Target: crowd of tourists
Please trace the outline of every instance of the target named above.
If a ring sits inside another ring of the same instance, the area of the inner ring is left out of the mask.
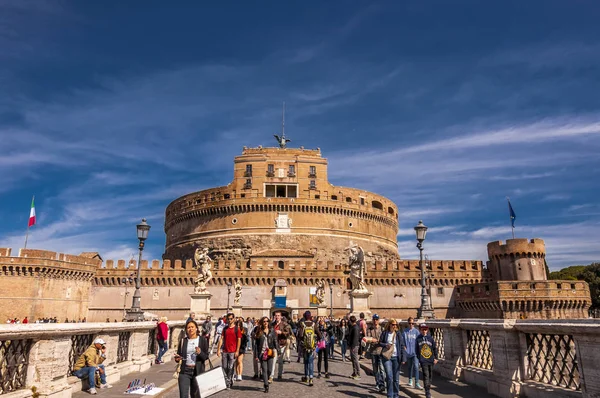
[[[18,318],[9,318],[6,320],[6,324],[19,324],[40,323],[61,323],[57,317],[45,317],[36,319],[35,321],[29,320],[27,316],[21,320]],[[77,320],[73,319],[69,320],[67,317],[62,323],[83,323],[87,322],[86,317]]]
[[[285,379],[284,364],[292,361],[292,352],[297,352],[297,362],[303,362],[304,370],[302,382],[309,386],[314,386],[314,378],[329,378],[329,360],[335,359],[335,346],[339,345],[340,361],[352,363],[349,377],[355,380],[361,380],[360,360],[366,359],[371,361],[375,386],[377,390],[391,398],[399,397],[401,367],[405,364],[407,377],[406,383],[408,387],[425,390],[425,397],[430,398],[432,369],[438,358],[437,347],[425,324],[417,326],[411,317],[403,330],[396,319],[381,320],[376,313],[368,323],[363,313],[357,319],[354,315],[337,321],[323,316],[314,319],[310,311],[306,311],[299,321],[288,320],[279,312],[275,312],[273,318],[264,317],[259,319],[235,317],[232,313],[226,314],[215,322],[209,317],[199,325],[196,321],[194,313],[190,315],[185,325],[186,336],[179,345],[175,358],[176,362],[181,363],[180,372],[178,377],[180,398],[197,395],[197,387],[192,379],[205,371],[205,362],[214,351],[220,359],[227,389],[231,389],[235,383],[242,381],[244,356],[252,356],[254,379],[261,380],[267,394],[271,383]],[[162,339],[166,351],[166,337],[158,333]],[[423,386],[419,378],[419,368],[423,375]],[[162,363],[160,352],[156,363]],[[315,376],[315,359],[317,367]]]

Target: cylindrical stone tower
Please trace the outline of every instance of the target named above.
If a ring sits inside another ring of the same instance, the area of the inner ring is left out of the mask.
[[[492,277],[498,281],[518,280],[529,281],[540,281],[547,280],[546,270],[545,266],[546,262],[545,257],[545,245],[543,239],[508,239],[504,245],[502,241],[489,242],[487,246],[489,261],[488,268]]]

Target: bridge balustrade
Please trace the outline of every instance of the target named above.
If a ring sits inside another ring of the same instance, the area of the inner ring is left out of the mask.
[[[137,322],[135,323],[85,323],[0,325],[0,397],[28,398],[38,394],[45,396],[68,397],[72,393],[83,388],[82,381],[72,375],[73,366],[81,354],[99,337],[106,341],[107,357],[104,362],[108,381],[111,383],[130,373],[148,369],[155,358],[156,348],[156,322]],[[170,351],[166,355],[166,361],[177,346],[184,327],[184,321],[168,322],[171,335]]]
[[[451,320],[428,320],[432,335],[438,346],[440,361],[436,368],[439,373],[448,378],[462,381],[487,388],[489,393],[502,397],[515,397],[524,396],[532,398],[553,397],[600,397],[600,322],[592,319],[572,320],[513,320],[453,319]]]

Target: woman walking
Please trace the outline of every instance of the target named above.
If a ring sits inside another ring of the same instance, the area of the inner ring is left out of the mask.
[[[349,328],[348,330],[347,320],[343,318],[340,322],[338,329],[338,340],[340,344],[342,359],[343,363],[344,362],[346,361],[347,343],[347,339]]]
[[[199,328],[197,324],[194,320],[189,320],[186,324],[185,328],[186,332],[186,336],[182,341],[174,358],[177,363],[182,362],[178,379],[179,393],[180,398],[189,398],[191,389],[191,398],[196,397],[199,393],[197,385],[194,379],[205,371],[205,362],[209,357],[209,351],[208,342],[205,337],[199,335]]]
[[[257,327],[255,334],[255,343],[254,360],[259,362],[262,370],[262,375],[264,386],[264,392],[268,394],[269,388],[269,379],[272,377],[271,372],[273,364],[273,353],[276,348],[276,343],[275,338],[270,328],[270,322],[268,317],[262,317]]]
[[[321,338],[318,342],[318,361],[317,365],[318,373],[317,378],[321,378],[321,366],[323,360],[324,362],[325,379],[329,379],[328,368],[328,347],[330,340],[330,336],[332,332],[332,326],[325,323],[324,317],[320,317],[318,323],[318,329],[321,334]]]
[[[379,346],[383,347],[381,357],[385,369],[387,389],[387,398],[394,398],[399,396],[399,381],[400,365],[407,361],[404,357],[404,351],[402,348],[404,345],[402,333],[398,332],[398,324],[395,319],[391,319],[388,323],[386,329],[381,335],[379,342]]]
[[[168,349],[168,343],[167,345],[169,329],[167,323],[167,317],[161,317],[157,325],[157,330],[156,337],[159,347],[159,351],[155,361],[156,364],[163,364],[162,358],[165,353]]]
[[[238,356],[236,360],[235,371],[236,369],[235,375],[235,379],[242,382],[243,367],[243,363],[244,355],[247,349],[249,339],[248,338],[248,332],[245,326],[242,318],[238,320],[236,325],[242,334],[240,348]]]

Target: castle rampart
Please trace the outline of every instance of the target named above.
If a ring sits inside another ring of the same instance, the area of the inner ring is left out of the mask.
[[[490,272],[495,280],[531,280],[542,281],[547,279],[545,266],[546,262],[545,258],[546,254],[544,241],[541,239],[508,239],[504,245],[501,241],[487,243]]]

